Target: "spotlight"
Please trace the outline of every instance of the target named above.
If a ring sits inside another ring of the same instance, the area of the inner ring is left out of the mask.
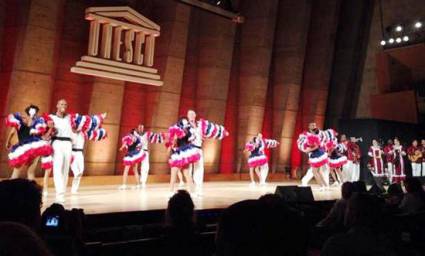
[[[403,41],[407,42],[408,40],[409,42],[409,37],[408,36],[404,36],[403,39]]]
[[[221,4],[221,0],[220,0],[216,2],[216,4],[217,6]]]
[[[397,39],[396,37],[396,42],[399,43],[403,40],[399,37]]]
[[[416,28],[421,28],[422,26],[422,22],[419,22],[419,21],[415,23],[414,26]]]
[[[392,38],[391,38],[387,41],[391,44],[395,43],[394,42],[394,39]]]
[[[401,25],[397,25],[395,28],[395,31],[400,32],[404,29],[403,28]]]
[[[380,44],[383,46],[386,45],[386,41],[385,40],[381,40]]]

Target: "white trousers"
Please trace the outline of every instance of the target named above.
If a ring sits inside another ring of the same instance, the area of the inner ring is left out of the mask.
[[[260,168],[260,184],[265,184],[266,182],[269,170],[269,167],[267,163],[263,165]]]
[[[53,156],[53,175],[56,194],[65,194],[66,190],[68,179],[70,165],[72,152],[72,143],[69,141],[65,141],[55,140],[52,145],[54,151]]]
[[[304,176],[301,181],[302,186],[307,186],[308,184],[314,177],[313,171],[311,167],[310,167]],[[323,166],[318,170],[322,172],[322,176],[327,186],[328,184],[329,186],[329,177],[330,171],[327,165]]]
[[[78,189],[80,184],[81,178],[83,174],[84,168],[84,157],[83,152],[79,151],[73,151],[72,154],[72,158],[71,169],[73,173],[74,176],[72,184],[72,188],[71,191],[76,192]]]
[[[415,177],[420,177],[421,175],[421,163],[411,163],[412,167],[412,176]]]
[[[391,163],[387,163],[387,171],[388,179],[390,182],[391,184],[392,182],[392,178],[394,170],[393,168],[393,164]]]
[[[422,176],[425,176],[425,162],[422,162]]]
[[[193,164],[193,178],[194,182],[197,187],[201,187],[203,185],[204,173],[204,164],[203,153],[201,149],[200,151],[201,155],[200,160]]]
[[[149,152],[145,150],[146,156],[142,162],[141,161],[141,165],[140,169],[141,169],[140,181],[144,186],[147,182],[147,181],[149,173],[150,166],[149,161]]]
[[[307,171],[306,173],[301,180],[302,187],[303,186],[307,186],[309,182],[313,179],[314,175],[311,166]]]
[[[342,169],[346,169],[344,171],[344,175],[346,178],[346,180],[352,182],[359,181],[360,175],[360,164],[358,163],[354,163],[354,162],[349,160],[346,165],[343,166],[346,167]]]

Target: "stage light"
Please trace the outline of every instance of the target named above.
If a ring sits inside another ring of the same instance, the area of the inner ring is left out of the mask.
[[[383,46],[386,45],[386,41],[385,40],[381,40],[380,44]]]
[[[217,6],[221,4],[221,1],[220,0],[216,2],[216,4]]]
[[[403,28],[401,25],[399,25],[395,27],[395,31],[400,32],[404,29]]]
[[[419,21],[415,23],[414,26],[414,27],[418,29],[422,27],[422,22],[419,22]]]
[[[397,39],[396,37],[396,42],[399,43],[403,40],[399,37]]]
[[[403,39],[403,41],[407,42],[408,40],[409,42],[409,37],[408,36],[404,36]]]
[[[394,39],[392,38],[391,38],[387,41],[391,44],[395,43],[394,42]]]

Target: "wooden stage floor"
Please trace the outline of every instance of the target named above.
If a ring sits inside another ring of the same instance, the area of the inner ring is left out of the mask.
[[[82,186],[78,194],[67,193],[64,205],[66,209],[77,208],[83,208],[86,214],[93,214],[117,212],[142,211],[149,210],[165,209],[167,205],[169,193],[169,188],[167,183],[153,183],[142,189],[131,188],[127,190],[118,190],[118,185],[102,185]],[[255,199],[267,193],[274,193],[276,186],[281,185],[298,185],[298,182],[271,182],[263,186],[258,185],[254,187],[250,187],[247,181],[214,182],[210,181],[204,184],[203,192],[203,196],[192,196],[196,209],[201,209],[224,208],[236,202],[247,199]],[[312,187],[313,194],[316,201],[325,200],[331,200],[340,198],[340,187],[331,188],[326,191],[321,191],[314,184]],[[54,189],[50,187],[48,195],[43,198],[43,210],[55,202],[55,196]]]

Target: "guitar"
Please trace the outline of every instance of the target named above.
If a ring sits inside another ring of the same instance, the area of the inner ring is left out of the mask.
[[[409,155],[408,157],[410,161],[415,162],[417,162],[421,157],[422,159],[422,155],[421,151],[417,150],[416,150],[413,155]]]

